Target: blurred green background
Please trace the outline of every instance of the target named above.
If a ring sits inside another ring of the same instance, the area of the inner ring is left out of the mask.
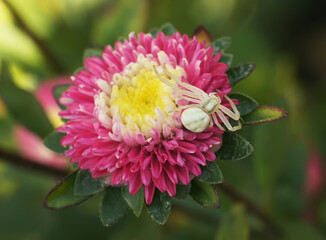
[[[32,93],[46,80],[69,75],[82,64],[83,50],[90,46],[113,44],[120,36],[125,37],[131,32],[146,32],[167,22],[171,22],[180,32],[192,35],[197,26],[204,25],[214,38],[231,35],[233,41],[227,52],[234,54],[233,66],[242,63],[251,62],[256,63],[256,69],[252,75],[234,88],[234,92],[242,92],[254,98],[262,105],[274,105],[286,109],[289,114],[287,118],[275,123],[257,126],[245,126],[241,132],[254,146],[255,152],[250,158],[237,162],[219,162],[226,182],[251,200],[275,221],[284,230],[284,239],[326,239],[325,155],[326,115],[326,16],[320,0],[226,0],[121,0],[7,0],[0,2],[0,60],[9,60],[16,85]],[[175,203],[172,213],[166,225],[161,226],[152,221],[145,210],[139,220],[130,213],[113,227],[103,227],[98,217],[98,199],[92,199],[82,206],[62,211],[52,211],[42,208],[42,202],[47,192],[58,179],[50,175],[22,168],[0,160],[0,239],[6,240],[27,239],[175,239],[280,239],[264,230],[263,223],[239,203],[235,202],[221,192],[221,207],[217,210],[207,210],[196,205],[191,199]],[[0,103],[0,149],[18,151],[17,143],[13,134],[15,123],[4,106]],[[17,22],[17,16],[22,20]]]

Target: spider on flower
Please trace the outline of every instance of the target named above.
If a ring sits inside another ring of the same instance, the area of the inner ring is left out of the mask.
[[[167,70],[165,63],[163,66],[163,70],[165,74],[176,82],[176,85],[175,85],[166,79],[161,76],[158,72],[155,66],[153,66],[154,71],[160,81],[172,88],[178,95],[176,101],[182,100],[186,100],[193,103],[177,107],[177,111],[181,111],[185,109],[181,115],[181,121],[184,127],[189,130],[197,133],[202,132],[208,127],[212,127],[214,124],[222,130],[224,131],[226,129],[219,123],[218,118],[220,119],[229,131],[236,131],[241,129],[240,114],[237,108],[232,100],[226,95],[224,95],[225,99],[230,103],[233,112],[229,109],[221,104],[221,100],[216,91],[208,94],[201,89],[194,86],[190,84],[183,82],[176,76]],[[225,115],[238,122],[238,126],[232,126],[228,120]],[[178,85],[185,89],[178,88],[177,84]]]

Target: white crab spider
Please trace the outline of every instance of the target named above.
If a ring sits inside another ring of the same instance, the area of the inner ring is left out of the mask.
[[[230,104],[232,108],[233,112],[221,104],[221,100],[219,96],[215,92],[208,94],[202,90],[194,86],[187,83],[182,82],[179,78],[167,70],[165,64],[163,66],[163,70],[165,74],[176,82],[177,86],[163,78],[157,71],[156,67],[154,65],[153,68],[155,73],[159,79],[161,81],[172,88],[178,95],[176,102],[179,100],[186,100],[194,103],[178,107],[177,110],[185,109],[181,115],[181,121],[184,127],[193,132],[201,132],[205,130],[208,126],[213,126],[213,122],[217,126],[224,131],[224,128],[218,121],[217,115],[219,118],[227,128],[230,131],[236,131],[241,129],[240,114],[237,108],[231,99],[226,95],[224,96]],[[224,114],[237,121],[238,121],[238,125],[233,127],[228,120],[224,115]],[[177,85],[182,87],[185,89],[180,89]]]

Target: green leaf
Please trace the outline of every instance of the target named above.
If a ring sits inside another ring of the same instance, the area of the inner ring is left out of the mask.
[[[125,37],[121,36],[119,36],[117,40],[118,41],[123,43],[126,39],[127,40]]]
[[[232,239],[241,240],[249,240],[249,228],[247,220],[245,215],[244,208],[244,207],[240,205],[236,205],[232,208],[231,212],[226,215],[222,220],[219,226],[217,234],[215,239],[218,240],[228,240]]]
[[[230,54],[223,53],[219,61],[220,62],[227,64],[229,68],[232,64],[233,58],[233,56],[234,55]]]
[[[244,94],[240,93],[234,93],[229,95],[229,97],[232,99],[236,99],[240,102],[239,103],[237,106],[238,111],[239,111],[241,116],[245,115],[251,112],[256,109],[259,105],[257,101],[250,97]]]
[[[212,42],[211,45],[214,49],[214,55],[215,55],[219,52],[228,48],[231,43],[232,39],[229,37],[224,37],[217,39]]]
[[[202,172],[198,179],[204,182],[211,184],[215,184],[222,183],[223,181],[223,176],[221,171],[216,162],[209,162],[208,161],[207,166],[202,166],[201,169]]]
[[[67,149],[68,149],[67,147],[63,147],[60,143],[61,139],[66,135],[63,133],[59,133],[61,132],[54,131],[48,136],[44,139],[44,145],[49,149],[57,153],[59,153],[64,154]]]
[[[92,57],[97,57],[102,58],[102,51],[104,51],[99,49],[93,48],[88,48],[84,50],[83,57],[84,62],[87,58]]]
[[[174,26],[170,23],[165,23],[160,29],[161,33],[162,31],[165,35],[169,35],[171,36],[177,31]]]
[[[159,33],[160,29],[158,28],[153,28],[155,29],[152,29],[148,32],[153,36],[151,37],[156,38],[158,33]]]
[[[191,187],[191,183],[187,184],[189,185],[177,184],[176,187],[176,196],[175,194],[174,198],[179,199],[184,199],[189,195]]]
[[[101,183],[101,178],[98,178],[94,179],[89,171],[90,170],[80,170],[77,175],[74,187],[74,194],[80,196],[87,196],[95,194],[103,190],[105,188],[104,187]]]
[[[79,67],[73,71],[73,75],[77,74],[82,70],[85,68],[83,67]]]
[[[218,208],[219,206],[219,199],[216,191],[210,184],[199,181],[195,179],[192,182],[192,184],[190,192],[190,196],[198,203],[204,207],[209,208]]]
[[[77,174],[77,172],[75,172],[71,174],[62,179],[47,195],[44,201],[44,207],[56,210],[63,209],[78,205],[90,198],[90,196],[78,196],[74,195],[74,185]]]
[[[171,199],[166,192],[162,193],[159,191],[157,189],[154,195],[153,200],[151,204],[147,206],[149,212],[153,220],[154,219],[157,223],[161,224],[164,224],[167,220],[170,213],[171,207]]]
[[[229,78],[230,84],[230,86],[234,86],[237,83],[243,79],[248,77],[254,70],[255,68],[255,64],[249,63],[248,64],[244,64],[236,66],[232,68],[231,68],[226,72]]]
[[[321,240],[325,239],[325,235],[324,237],[321,229],[303,220],[296,220],[298,219],[288,222],[288,223],[285,229],[285,239],[290,240],[303,240],[310,239],[317,240]]]
[[[122,196],[121,191],[119,188],[115,187],[109,187],[105,189],[100,209],[100,217],[103,224],[103,225],[108,226],[113,224],[116,222],[125,215],[128,210],[128,206],[126,202],[124,200]]]
[[[269,122],[273,122],[281,119],[287,116],[287,112],[282,109],[276,107],[266,106],[259,106],[259,107],[249,114],[243,117],[244,123],[244,124],[249,125],[254,125],[261,124]]]
[[[160,27],[161,28],[156,28],[152,29],[149,33],[155,38],[159,32],[163,32],[165,35],[169,35],[171,36],[177,31],[174,26],[170,23],[165,23],[165,24]]]
[[[132,210],[134,214],[138,217],[140,216],[143,207],[144,199],[144,192],[143,187],[139,189],[139,190],[135,195],[131,195],[129,192],[129,187],[127,186],[121,188],[122,194],[123,197],[129,206]]]
[[[107,6],[103,10],[96,14],[96,18],[92,22],[92,26],[91,30],[92,34],[92,41],[101,44],[105,45],[110,44],[112,45],[116,42],[117,36],[128,36],[129,33],[134,32],[140,32],[146,28],[148,21],[147,17],[149,13],[148,2],[147,0],[135,0],[113,1],[103,1],[107,3],[103,6]],[[114,11],[110,11],[111,8]]]
[[[21,89],[16,86],[13,82],[9,72],[8,65],[6,62],[3,62],[1,70],[0,81],[0,94],[11,116],[19,123],[23,125],[30,130],[35,133],[43,139],[54,130],[52,126],[39,103],[32,94]]]
[[[66,108],[67,107],[59,103],[59,99],[62,95],[62,93],[66,91],[71,85],[69,84],[60,84],[62,85],[57,85],[52,88],[52,93],[54,98],[56,102],[60,108],[60,109],[65,110]]]
[[[247,157],[253,152],[253,148],[249,142],[241,136],[235,133],[229,132],[225,132],[223,135],[222,146],[215,154],[217,158],[217,159],[224,160],[239,160]]]

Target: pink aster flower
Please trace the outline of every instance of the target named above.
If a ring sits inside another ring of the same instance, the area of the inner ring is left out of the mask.
[[[221,52],[214,56],[213,47],[206,47],[206,43],[201,43],[195,38],[190,38],[186,35],[181,36],[178,32],[171,36],[167,36],[160,32],[155,39],[149,34],[140,33],[137,38],[133,33],[123,42],[115,42],[115,49],[108,45],[102,54],[102,58],[92,57],[85,60],[85,69],[72,76],[73,84],[60,98],[60,102],[68,108],[59,114],[68,121],[57,130],[67,134],[61,139],[61,144],[71,146],[66,153],[70,158],[72,162],[77,162],[80,169],[88,169],[92,174],[93,178],[105,177],[108,184],[114,186],[129,185],[129,191],[133,195],[144,185],[146,203],[151,204],[156,187],[160,192],[166,192],[171,196],[176,195],[176,184],[189,184],[192,178],[201,174],[201,166],[205,166],[208,161],[215,161],[215,155],[212,149],[217,150],[221,144],[223,129],[219,123],[225,123],[226,119],[214,112],[210,119],[214,118],[204,130],[199,132],[190,131],[182,125],[181,116],[187,106],[198,106],[198,99],[190,96],[182,96],[182,92],[187,91],[192,88],[201,93],[210,94],[220,101],[219,106],[223,106],[224,113],[235,105],[226,96],[231,90],[226,72],[227,65],[219,62]],[[181,82],[174,82],[173,77],[178,78]],[[187,83],[188,88],[181,84]]]

